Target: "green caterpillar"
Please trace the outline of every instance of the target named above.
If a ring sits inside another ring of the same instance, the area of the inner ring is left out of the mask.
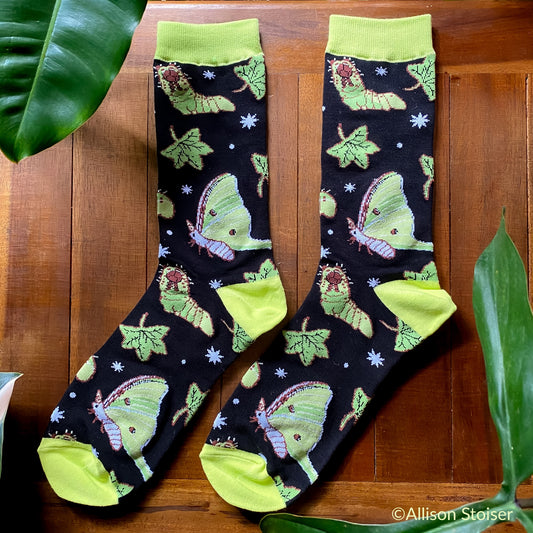
[[[362,334],[369,338],[373,337],[373,328],[371,319],[365,312],[361,310],[351,298],[351,293],[348,278],[345,272],[338,266],[323,266],[319,285],[321,296],[320,302],[323,309],[326,314],[341,319],[349,325],[355,330],[359,330]]]
[[[159,283],[160,293],[160,301],[165,311],[174,314],[190,323],[194,327],[199,329],[208,336],[212,336],[214,333],[213,323],[210,315],[207,311],[200,307],[196,301],[190,296],[189,280],[185,271],[177,267],[172,267],[168,266],[163,269]]]
[[[179,111],[185,115],[204,113],[218,113],[221,111],[235,111],[235,105],[228,99],[220,95],[212,96],[207,96],[196,92],[192,87],[187,77],[179,67],[173,64],[156,66],[156,70],[160,85],[169,98],[173,106]]]
[[[365,88],[362,78],[353,62],[349,59],[337,59],[329,61],[333,84],[337,90],[343,102],[351,109],[355,111],[360,110],[383,110],[388,111],[392,109],[398,109],[402,110],[406,109],[406,104],[404,100],[394,93],[390,92],[380,93]]]

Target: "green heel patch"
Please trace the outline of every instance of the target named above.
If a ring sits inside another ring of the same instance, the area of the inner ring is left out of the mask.
[[[423,338],[427,338],[439,328],[457,309],[450,296],[445,290],[441,289],[437,283],[413,280],[397,280],[381,284],[374,289],[376,294],[385,306]]]

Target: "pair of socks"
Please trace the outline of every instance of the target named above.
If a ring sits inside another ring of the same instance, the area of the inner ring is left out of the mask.
[[[324,64],[322,182],[317,214],[321,219],[321,257],[314,284],[303,304],[258,362],[253,363],[215,420],[200,455],[205,475],[222,498],[240,508],[262,512],[284,509],[313,484],[346,435],[361,416],[378,387],[402,356],[439,328],[456,309],[450,297],[439,285],[431,237],[435,63],[429,15],[392,19],[372,19],[332,15]],[[266,75],[257,19],[204,25],[159,22],[154,77],[159,174],[158,209],[160,228],[159,266],[145,295],[102,347],[81,368],[53,412],[38,450],[43,469],[54,491],[64,499],[91,506],[112,506],[145,485],[183,429],[188,426],[221,372],[258,337],[281,322],[286,316],[285,294],[272,254],[268,213],[268,165],[266,141]]]

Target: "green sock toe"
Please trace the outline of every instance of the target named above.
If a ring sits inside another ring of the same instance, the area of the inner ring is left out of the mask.
[[[91,445],[73,441],[48,438],[43,438],[38,449],[39,455],[43,469],[50,484],[57,495],[64,499],[80,504],[96,506],[110,506],[118,503],[118,496],[110,475],[105,469],[97,457],[93,454]]]
[[[208,445],[204,445],[200,454],[201,463],[207,478],[217,493],[225,500],[232,505],[255,512],[270,512],[286,508],[286,504],[279,491],[275,482],[268,474],[265,461],[259,455],[241,450],[225,448]]]

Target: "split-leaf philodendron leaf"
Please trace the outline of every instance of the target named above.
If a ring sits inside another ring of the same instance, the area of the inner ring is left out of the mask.
[[[148,0],[1,0],[0,5],[0,148],[8,158],[15,162],[46,149],[66,137],[85,122],[97,109],[122,65],[130,46],[133,33],[143,14]]]
[[[260,523],[262,533],[358,533],[437,532],[458,531],[468,533],[480,532],[497,523],[519,520],[527,531],[533,531],[533,510],[522,508],[515,494],[518,485],[533,474],[533,426],[530,422],[530,414],[533,409],[533,317],[528,298],[526,273],[519,254],[505,228],[504,217],[494,238],[478,259],[474,274],[473,303],[476,322],[485,360],[490,411],[499,436],[503,465],[503,479],[501,491],[492,498],[468,504],[454,510],[439,512],[435,509],[433,517],[386,524],[357,524],[331,519],[309,518],[286,514],[269,514]]]

